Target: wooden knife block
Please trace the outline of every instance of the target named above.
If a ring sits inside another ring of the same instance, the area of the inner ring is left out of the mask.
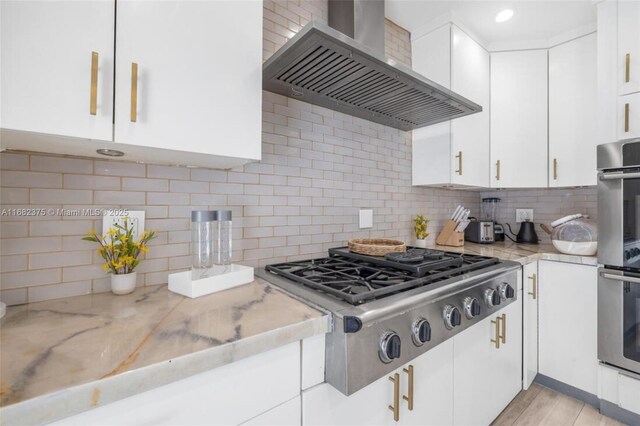
[[[458,225],[454,220],[448,220],[443,229],[440,233],[436,239],[436,244],[438,245],[458,247],[464,246],[464,232],[456,232],[455,230]]]

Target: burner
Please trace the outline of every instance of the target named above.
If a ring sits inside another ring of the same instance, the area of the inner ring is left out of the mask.
[[[389,253],[385,255],[385,259],[401,263],[411,263],[420,262],[424,260],[424,256],[416,252],[409,251],[402,253]]]

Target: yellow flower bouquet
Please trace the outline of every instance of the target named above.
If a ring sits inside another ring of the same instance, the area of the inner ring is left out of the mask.
[[[98,236],[95,231],[91,231],[88,236],[82,239],[87,241],[96,242],[100,245],[98,249],[99,253],[105,261],[103,265],[104,270],[110,273],[118,275],[132,273],[141,260],[140,255],[148,252],[148,242],[152,239],[156,237],[155,231],[144,231],[137,242],[133,239],[133,228],[129,226],[128,221],[125,217],[124,226],[115,224],[105,235]]]

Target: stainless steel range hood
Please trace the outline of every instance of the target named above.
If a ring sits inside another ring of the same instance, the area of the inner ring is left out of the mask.
[[[482,111],[482,107],[385,56],[380,46],[380,40],[384,41],[384,0],[329,0],[329,23],[359,40],[358,41],[323,23],[311,22],[303,28],[267,61],[263,64],[263,89],[402,130],[411,130]]]

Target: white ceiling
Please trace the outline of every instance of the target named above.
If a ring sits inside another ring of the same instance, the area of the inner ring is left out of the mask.
[[[596,19],[595,6],[591,0],[549,0],[545,1],[535,0],[492,1],[484,0],[450,1],[434,0],[385,0],[386,16],[394,22],[412,32],[433,20],[446,14],[452,13],[474,34],[487,44],[494,44],[548,40],[566,32],[594,23]],[[515,14],[509,21],[502,23],[495,23],[495,14],[507,8],[514,10]]]

